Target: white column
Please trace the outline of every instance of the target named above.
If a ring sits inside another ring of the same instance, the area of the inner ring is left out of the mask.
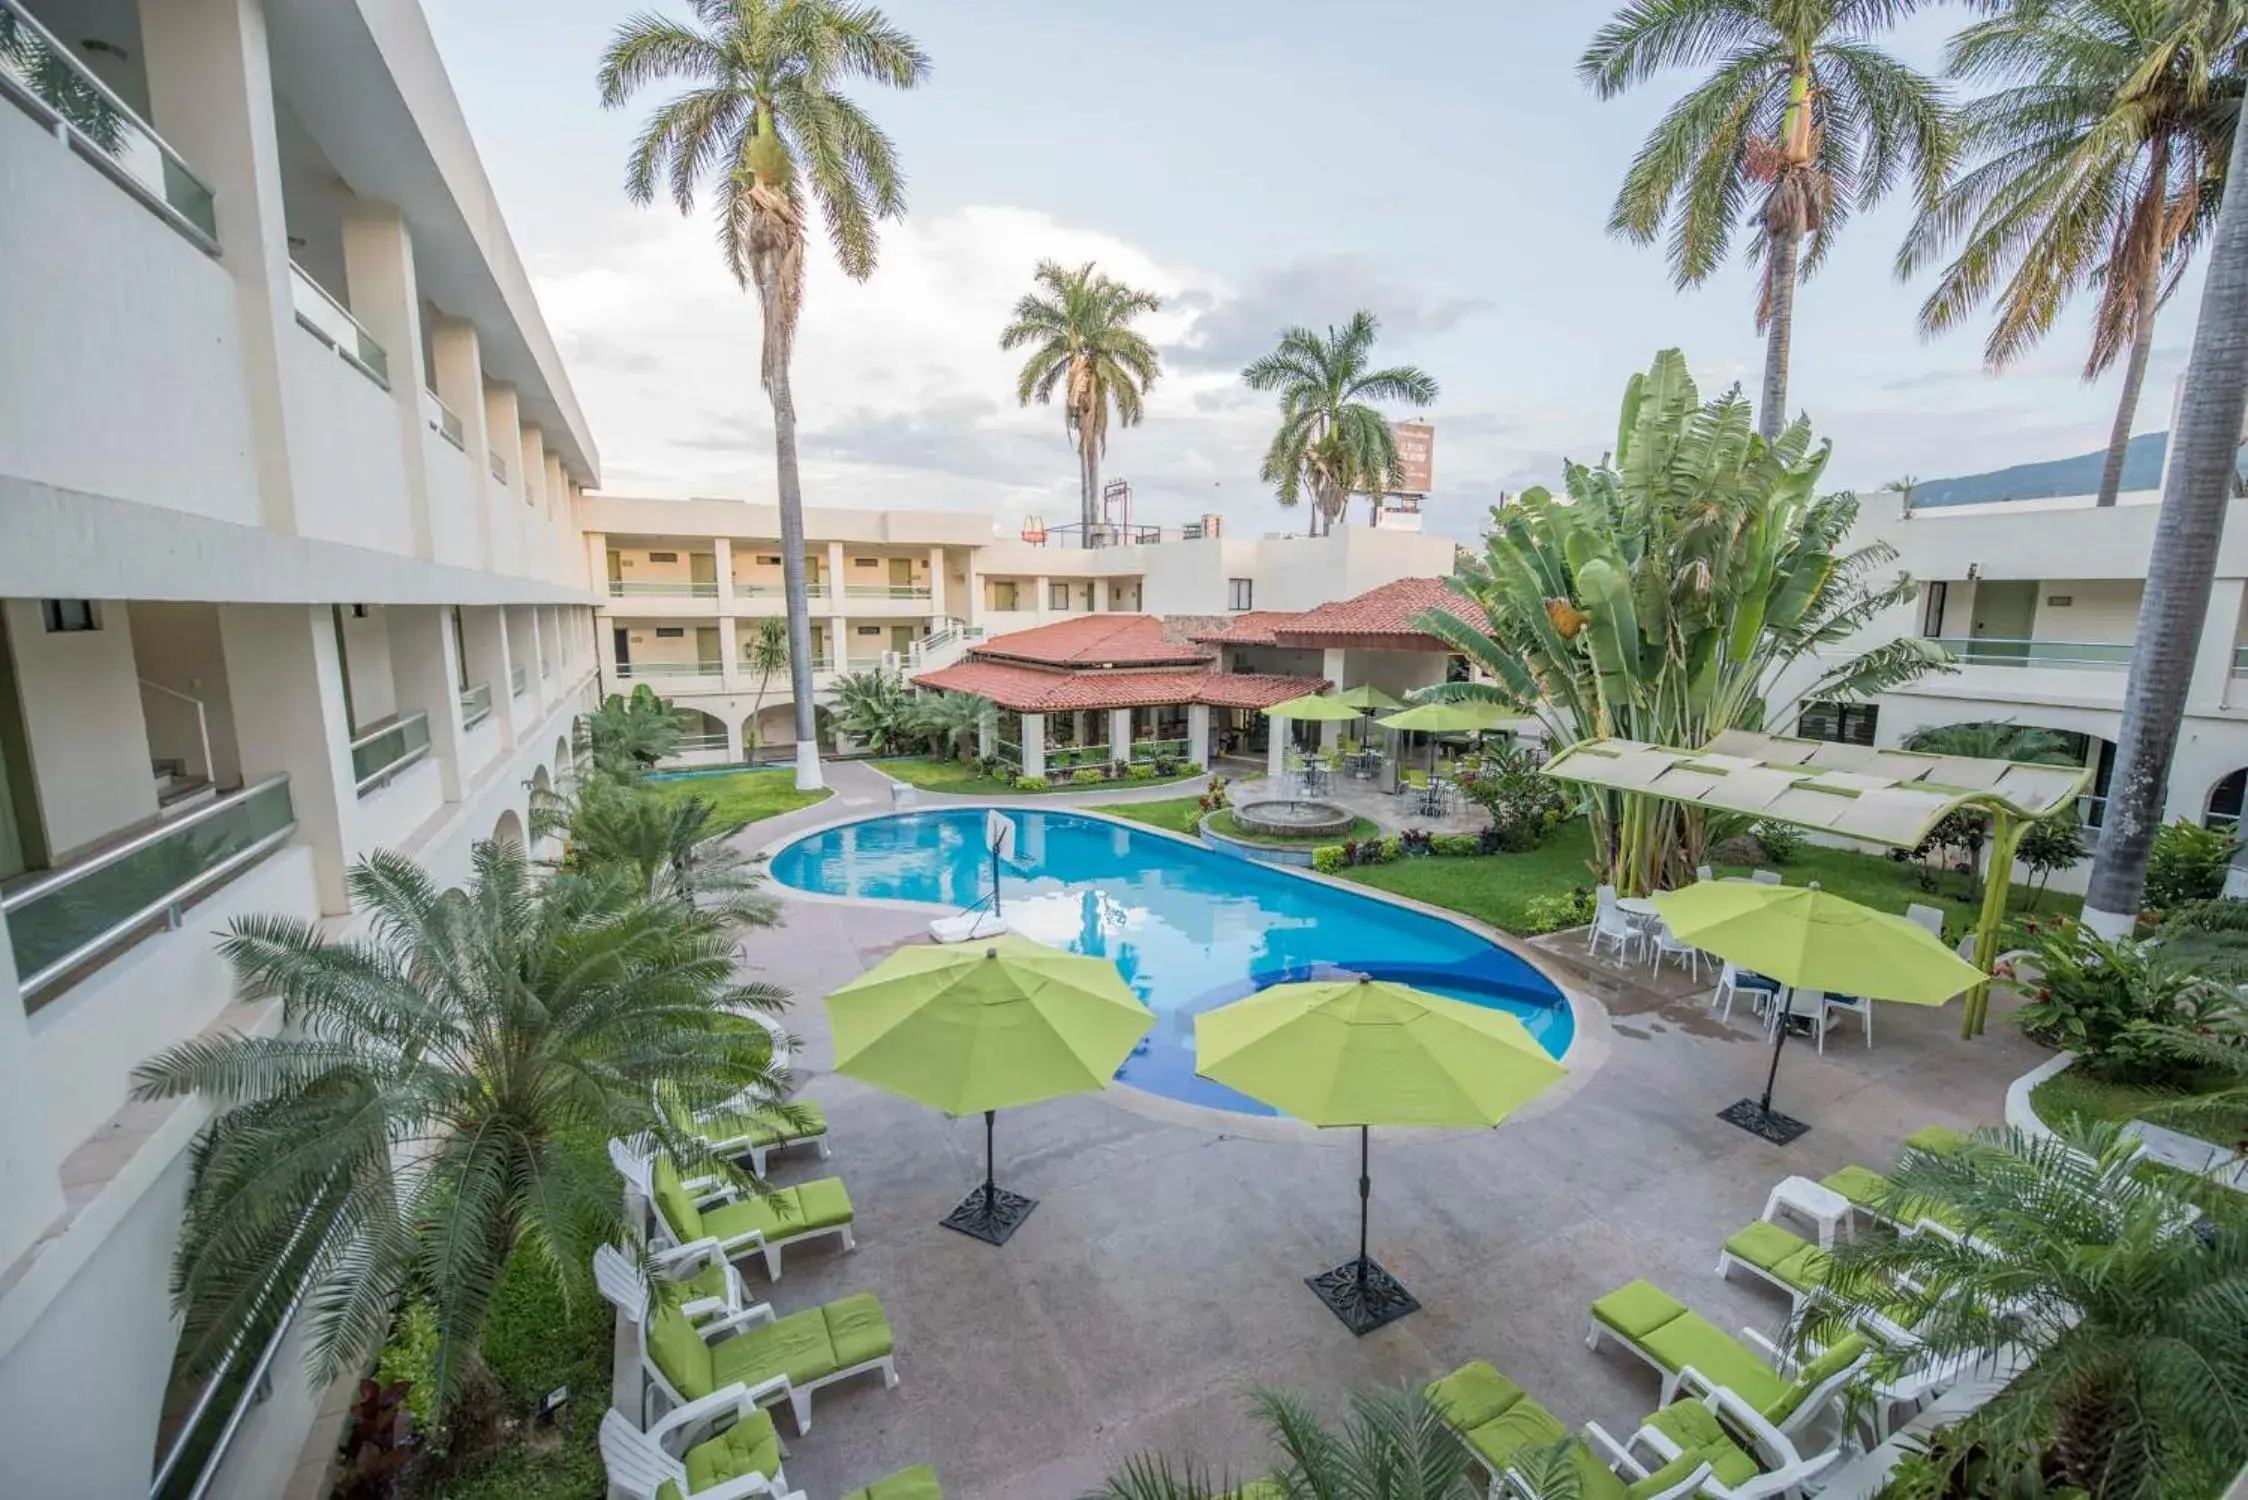
[[[596,661],[600,678],[596,689],[603,694],[621,691],[615,648],[615,626],[607,615],[596,615],[594,623],[594,640]]]
[[[1339,648],[1328,648],[1323,653],[1322,674],[1328,678],[1332,688],[1338,690],[1350,685],[1345,681],[1346,667],[1346,652]],[[1319,725],[1319,744],[1322,751],[1333,752],[1340,735],[1342,724],[1336,721],[1322,721]]]
[[[963,603],[961,618],[970,626],[981,622],[984,607],[983,588],[983,577],[975,562],[975,551],[970,551],[967,565],[966,584],[967,596]]]
[[[390,606],[383,611],[388,629],[393,685],[399,715],[420,711],[427,713],[432,757],[438,765],[444,801],[462,801],[469,772],[462,762],[461,745],[463,734],[459,687],[454,682],[454,634],[451,608],[443,606]]]
[[[542,716],[547,705],[545,662],[548,646],[545,638],[543,610],[536,606],[531,606],[524,611],[529,627],[529,655],[526,664],[527,696],[534,706],[535,716]]]
[[[1095,612],[1107,612],[1109,608],[1108,589],[1108,580],[1103,577],[1095,577],[1087,581],[1089,608]]]
[[[1281,779],[1286,774],[1286,756],[1287,742],[1292,722],[1285,719],[1274,718],[1268,720],[1268,776],[1275,780]]]
[[[1021,732],[1022,772],[1026,777],[1043,777],[1046,769],[1045,744],[1045,716],[1041,714],[1024,714],[1020,716]]]
[[[298,840],[311,848],[323,912],[339,915],[350,910],[344,880],[347,858],[353,848],[358,802],[337,637],[329,605],[219,605],[218,616],[228,681],[238,687],[233,704],[242,773],[247,784],[279,771],[288,774]]]
[[[398,419],[410,534],[416,557],[434,557],[426,467],[424,462],[422,393],[426,380],[421,340],[419,298],[410,233],[397,210],[387,204],[353,197],[346,205],[342,234],[350,310],[387,353],[391,399]]]
[[[840,617],[845,611],[846,581],[844,577],[845,561],[842,542],[828,542],[827,547],[827,563],[828,613]],[[839,648],[837,654],[838,671],[843,668],[844,648]]]
[[[511,699],[512,648],[505,627],[505,607],[491,606],[462,609],[468,671],[471,684],[489,684],[493,697],[493,720],[498,726],[502,750],[511,750],[517,745]]]
[[[742,763],[745,759],[745,738],[741,720],[731,710],[723,716],[727,742],[727,759],[729,763]]]
[[[947,615],[947,584],[945,568],[945,555],[943,547],[930,547],[928,565],[930,584],[929,612],[932,617],[941,619]]]
[[[1132,726],[1132,710],[1128,708],[1112,708],[1109,712],[1108,735],[1111,761],[1128,762],[1131,756]]]
[[[261,515],[266,527],[287,535],[296,532],[294,494],[284,416],[281,340],[307,337],[294,323],[291,268],[266,28],[261,6],[240,0],[141,0],[139,21],[152,119],[214,193],[222,266],[233,276],[242,346],[237,356],[246,372]]]
[[[470,466],[470,492],[474,497],[475,565],[488,569],[492,561],[490,508],[481,500],[489,491],[490,432],[482,377],[479,336],[472,322],[440,315],[431,325],[432,377],[436,394],[458,417],[462,425],[464,450]]]
[[[561,526],[567,519],[567,479],[558,453],[550,449],[544,449],[544,483],[542,497],[541,513],[550,524]]]
[[[12,1265],[65,1210],[39,1067],[32,1053],[27,1016],[4,918],[0,918],[0,1265]]]
[[[486,384],[485,399],[489,450],[500,455],[508,476],[504,484],[492,475],[488,464],[477,493],[485,498],[485,522],[491,550],[489,567],[506,575],[523,572],[524,534],[522,495],[520,404],[515,386],[504,384]]]
[[[2232,663],[2240,638],[2244,592],[2248,592],[2248,579],[2219,577],[2213,581],[2190,681],[2188,700],[2195,708],[2215,708],[2226,704],[2232,692]]]
[[[1033,611],[1041,617],[1049,613],[1051,601],[1051,580],[1049,576],[1041,575],[1033,579],[1034,598],[1031,606]]]
[[[721,683],[724,693],[733,694],[742,691],[740,668],[737,621],[732,615],[722,615],[718,622],[722,671]]]
[[[713,548],[717,587],[717,608],[721,614],[730,614],[735,601],[730,538],[716,536],[713,540]]]
[[[1193,703],[1188,706],[1188,744],[1187,757],[1192,764],[1206,769],[1212,762],[1210,742],[1211,714],[1209,704]]]
[[[998,734],[998,720],[996,708],[987,711],[979,723],[977,734],[977,756],[990,757],[996,753]]]

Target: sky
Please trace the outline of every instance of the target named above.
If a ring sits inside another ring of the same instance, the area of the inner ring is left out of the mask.
[[[1604,222],[1629,157],[1691,76],[1676,73],[1604,102],[1577,80],[1573,65],[1609,7],[1572,0],[1381,8],[1306,0],[1142,0],[1131,6],[1038,0],[888,0],[884,9],[930,53],[931,77],[916,91],[855,89],[894,140],[907,170],[908,216],[884,229],[875,275],[855,284],[815,248],[792,371],[807,505],[991,512],[1010,533],[1027,516],[1075,520],[1078,476],[1059,408],[1016,404],[1019,361],[997,338],[1039,260],[1086,261],[1165,300],[1143,325],[1165,362],[1142,427],[1112,430],[1104,474],[1129,480],[1142,524],[1221,514],[1236,533],[1300,528],[1256,475],[1274,420],[1273,398],[1246,390],[1238,371],[1291,325],[1338,325],[1363,306],[1382,319],[1381,360],[1419,364],[1440,382],[1429,528],[1470,539],[1500,494],[1559,481],[1563,459],[1594,463],[1612,446],[1623,383],[1664,347],[1682,348],[1705,395],[1760,376],[1755,273],[1739,256],[1697,289],[1677,290],[1662,251],[1610,237]],[[624,495],[773,499],[772,421],[757,379],[758,313],[722,268],[707,208],[633,207],[621,189],[630,138],[668,86],[605,112],[592,80],[601,49],[628,7],[613,0],[541,0],[535,23],[501,0],[423,0],[449,71],[601,452],[605,490]],[[1835,449],[1826,476],[1839,489],[1967,473],[2104,447],[2121,376],[2081,381],[2090,308],[2072,307],[2047,343],[2002,376],[1982,370],[1983,322],[1928,341],[1915,328],[1928,277],[1903,285],[1891,271],[1911,205],[1898,198],[1857,214],[1798,297],[1790,402]],[[2161,431],[2190,340],[2200,277],[2192,274],[2163,314],[2136,430]],[[1964,11],[1939,6],[1911,18],[1888,45],[1931,71]]]

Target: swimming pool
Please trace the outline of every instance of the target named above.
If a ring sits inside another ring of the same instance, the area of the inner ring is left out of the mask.
[[[1338,970],[1369,973],[1515,1014],[1550,1055],[1562,1056],[1573,1037],[1573,1017],[1561,992],[1528,962],[1452,922],[1117,823],[1058,811],[1010,812],[1017,826],[1016,858],[1005,866],[1004,912],[1012,927],[1031,939],[1110,959],[1157,1017],[1155,1028],[1117,1074],[1119,1081],[1175,1100],[1248,1114],[1273,1115],[1271,1108],[1194,1074],[1193,1016],[1275,982],[1325,976]],[[971,808],[883,816],[811,833],[774,854],[770,873],[783,886],[827,895],[924,902],[957,910],[989,894],[989,857],[981,838],[985,811]]]

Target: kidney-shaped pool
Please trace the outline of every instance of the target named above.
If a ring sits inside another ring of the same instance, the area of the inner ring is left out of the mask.
[[[1272,1115],[1270,1108],[1194,1073],[1193,1016],[1275,982],[1325,976],[1337,970],[1369,973],[1515,1014],[1549,1053],[1560,1058],[1573,1038],[1573,1017],[1562,993],[1527,961],[1455,923],[1289,873],[1102,819],[1035,810],[1009,813],[1017,825],[1015,858],[1004,865],[1003,911],[1012,928],[1031,939],[1110,959],[1157,1017],[1155,1028],[1117,1074],[1119,1081],[1175,1100],[1247,1114]],[[794,889],[833,896],[922,902],[957,910],[989,895],[991,879],[982,808],[884,816],[821,830],[785,846],[770,861],[773,878]]]

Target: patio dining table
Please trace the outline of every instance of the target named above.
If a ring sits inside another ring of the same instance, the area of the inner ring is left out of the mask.
[[[1364,780],[1378,776],[1384,761],[1384,755],[1379,749],[1367,748],[1352,752],[1346,758],[1347,769],[1353,778]]]

